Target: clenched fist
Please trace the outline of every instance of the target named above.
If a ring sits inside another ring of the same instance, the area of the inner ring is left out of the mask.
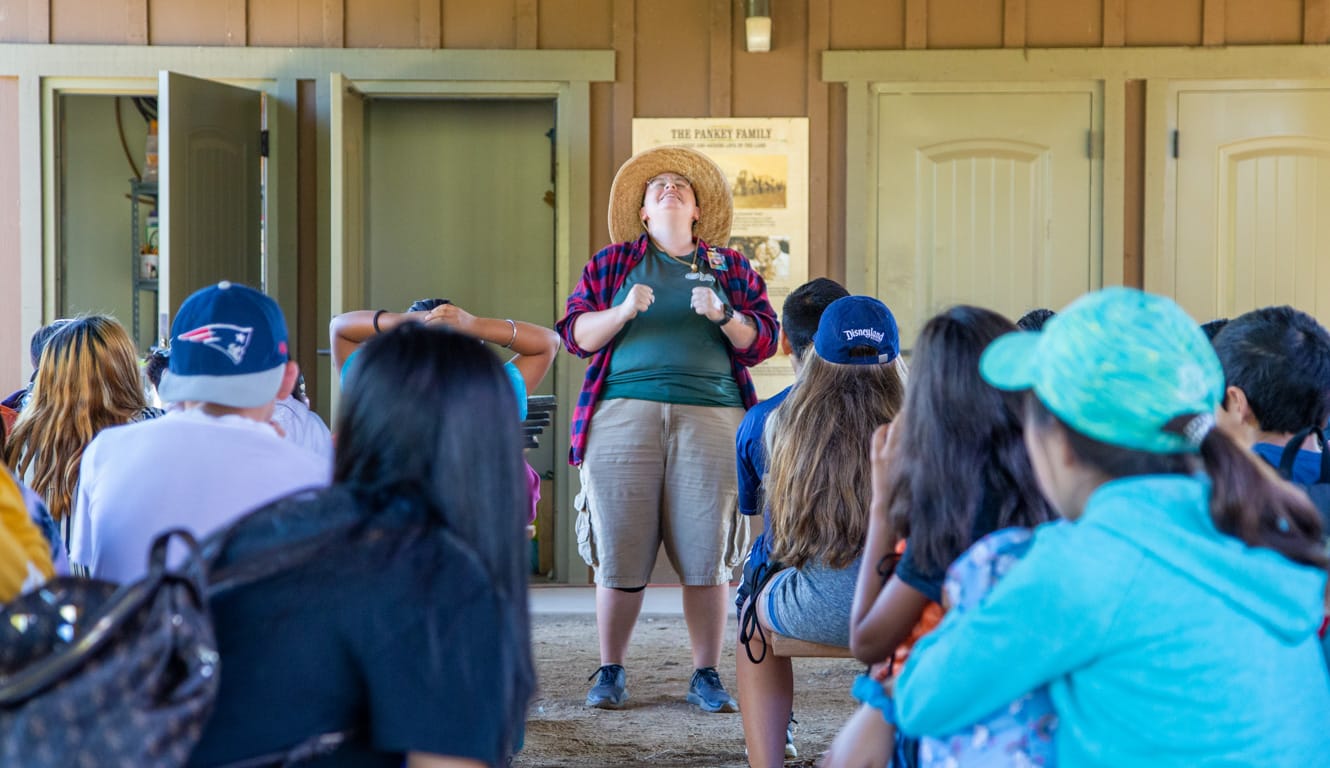
[[[724,305],[714,290],[708,287],[694,287],[691,294],[691,307],[696,313],[705,317],[713,322],[718,322],[724,315]]]
[[[626,323],[634,318],[640,313],[646,311],[654,301],[654,292],[650,286],[639,283],[631,287],[623,303],[619,305],[622,322]]]

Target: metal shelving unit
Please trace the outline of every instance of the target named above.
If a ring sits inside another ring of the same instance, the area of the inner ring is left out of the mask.
[[[140,210],[145,204],[151,209],[156,207],[158,196],[158,183],[130,179],[131,215],[131,272],[133,288],[132,309],[132,332],[135,343],[141,351],[145,351],[157,341],[152,335],[156,322],[150,323],[149,338],[145,341],[141,336],[141,294],[150,292],[152,303],[152,318],[157,316],[158,278],[144,278],[141,272],[143,241],[144,234],[143,229],[144,218]]]

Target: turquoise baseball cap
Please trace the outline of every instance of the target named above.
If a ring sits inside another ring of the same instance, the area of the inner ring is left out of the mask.
[[[980,359],[981,375],[992,385],[1003,390],[1031,390],[1048,409],[1071,428],[1095,440],[1125,448],[1154,453],[1197,453],[1197,443],[1164,427],[1173,419],[1187,414],[1213,415],[1222,399],[1225,381],[1221,365],[1199,325],[1170,299],[1129,288],[1107,288],[1081,297],[1048,321],[1042,332],[1017,332],[1004,335],[990,344]]]

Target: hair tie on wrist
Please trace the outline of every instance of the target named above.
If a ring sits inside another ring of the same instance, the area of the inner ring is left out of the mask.
[[[504,344],[504,348],[511,348],[516,339],[517,333],[516,323],[511,319],[504,319],[511,327],[511,336],[508,342]]]
[[[383,332],[379,325],[379,319],[381,315],[388,311],[384,309],[380,309],[375,312],[372,322],[373,329],[377,335]]]

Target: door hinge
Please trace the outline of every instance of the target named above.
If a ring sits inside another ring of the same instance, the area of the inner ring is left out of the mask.
[[[260,131],[259,148],[259,152],[260,156],[265,158],[269,157],[269,131],[265,129]]]
[[[1086,130],[1086,135],[1085,154],[1088,159],[1095,159],[1094,142],[1094,131],[1090,130]]]
[[[1180,154],[1180,131],[1176,129],[1172,131],[1172,147],[1171,145],[1172,157],[1175,159],[1179,158]]]

